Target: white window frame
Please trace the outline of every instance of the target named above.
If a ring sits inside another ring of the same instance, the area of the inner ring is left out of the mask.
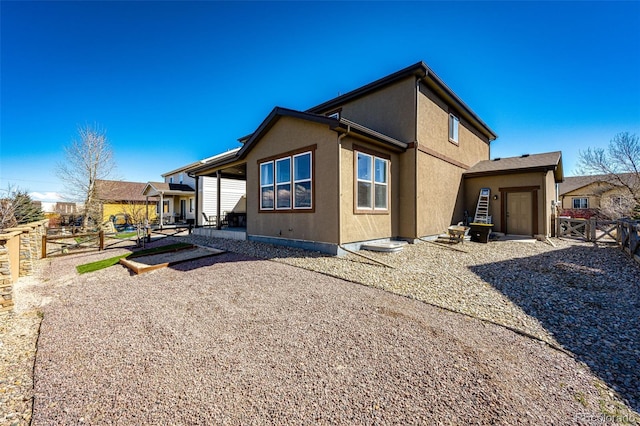
[[[448,133],[449,141],[457,145],[459,144],[459,118],[453,114],[449,113],[449,128]]]
[[[575,197],[573,198],[572,199],[572,208],[575,209],[587,209],[589,208],[588,197]],[[582,201],[584,201],[584,207],[582,207]],[[576,201],[579,205],[577,208],[576,205]]]
[[[364,212],[372,211],[383,212],[387,212],[389,209],[389,159],[381,157],[368,153],[360,151],[355,151],[356,159],[355,175],[356,179],[355,198],[355,207],[357,211]],[[368,183],[370,186],[370,198],[371,204],[368,206],[360,206],[359,199],[359,191],[358,184],[359,182]],[[371,171],[371,179],[360,179],[358,156],[360,155],[365,156],[369,158],[369,163]],[[385,207],[376,207],[376,185],[381,185],[385,187]],[[385,182],[377,182],[376,178],[375,167],[376,161],[382,161],[385,166]]]
[[[266,161],[259,164],[260,201],[260,210],[274,210],[276,204],[275,181],[274,177],[275,171],[275,161]],[[271,186],[273,193],[273,207],[263,207],[263,189]],[[272,169],[272,180],[270,184],[262,184],[262,174],[263,166],[271,163]]]
[[[296,210],[308,210],[313,208],[313,155],[312,151],[306,151],[301,153],[293,155],[291,158],[291,178],[292,182],[291,191],[292,189],[293,202],[292,207]],[[306,206],[298,207],[298,201],[296,195],[295,185],[298,183],[305,183],[309,181],[310,199],[310,205]],[[298,157],[309,156],[309,178],[297,179],[295,177],[295,158]]]
[[[310,150],[284,156],[259,162],[260,201],[260,211],[306,211],[313,210],[313,150]],[[295,158],[305,156],[309,156],[309,178],[295,179],[296,173]],[[295,185],[309,182],[310,200],[309,206],[299,206],[296,194]],[[289,184],[290,191],[288,207],[282,207],[278,206],[278,193],[277,195],[278,186],[283,186]],[[290,169],[289,174],[290,179],[286,182],[277,182],[277,165],[288,160]],[[273,207],[263,207],[263,188],[273,188]],[[271,184],[263,184],[263,166],[267,164],[272,164],[272,169]]]
[[[274,161],[274,183],[275,187],[274,194],[274,204],[276,210],[290,210],[292,207],[292,193],[293,189],[292,184],[292,178],[293,164],[292,157],[282,157],[284,158],[279,158]],[[284,163],[285,161],[289,161],[289,179],[285,181],[278,182],[278,164]],[[279,206],[279,201],[278,188],[289,185],[289,190],[288,205],[283,207]]]

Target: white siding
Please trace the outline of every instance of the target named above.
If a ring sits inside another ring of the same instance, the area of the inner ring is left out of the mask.
[[[182,172],[182,183],[190,186],[195,189],[195,178],[191,177],[188,176],[186,172]],[[180,173],[176,173],[171,175],[167,175],[165,178],[165,183],[170,183],[171,179],[172,177],[173,179],[172,183],[176,184],[180,184]]]
[[[239,211],[236,207],[241,199],[246,193],[246,182],[241,180],[229,179],[223,178],[221,181],[221,212],[225,212],[235,211]],[[203,202],[203,212],[208,216],[215,215],[217,210],[217,179],[213,177],[202,177],[200,183],[201,198]]]

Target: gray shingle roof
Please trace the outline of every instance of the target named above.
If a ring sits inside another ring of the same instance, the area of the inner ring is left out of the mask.
[[[546,153],[526,155],[518,157],[499,158],[478,162],[464,173],[465,177],[469,177],[486,175],[534,171],[539,170],[554,170],[556,175],[556,180],[560,182],[563,178],[562,171],[561,151],[557,151]]]

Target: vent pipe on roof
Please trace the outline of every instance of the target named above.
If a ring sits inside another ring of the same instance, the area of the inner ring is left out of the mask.
[[[498,161],[502,159],[499,157],[495,158],[491,161]]]
[[[523,158],[525,158],[531,155],[529,154],[524,154],[520,157]]]

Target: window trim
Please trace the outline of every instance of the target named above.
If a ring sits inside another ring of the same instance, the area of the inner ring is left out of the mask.
[[[317,148],[317,144],[312,145],[257,160],[258,170],[258,184],[259,188],[258,197],[258,213],[315,213],[315,152]],[[291,192],[290,196],[291,204],[291,208],[276,208],[277,204],[276,184],[276,161],[285,159],[290,158],[290,178]],[[311,182],[311,207],[295,207],[295,182],[307,182]],[[310,179],[295,180],[295,175],[294,158],[305,154],[310,154]],[[262,208],[262,188],[267,186],[273,186],[274,190],[274,201],[273,208]],[[269,185],[262,185],[262,165],[268,163],[273,163],[273,184]]]
[[[391,157],[389,155],[354,144],[353,147],[353,159],[354,165],[353,170],[354,182],[353,205],[353,214],[382,214],[386,215],[390,214],[391,191]],[[371,207],[366,207],[362,208],[358,207],[358,182],[363,180],[358,179],[358,152],[371,157],[372,174],[370,184],[371,182]],[[386,165],[386,208],[375,208],[375,160],[377,159],[384,161]]]
[[[290,210],[292,207],[293,197],[292,191],[293,187],[292,183],[293,173],[293,161],[291,156],[279,158],[273,161],[274,167],[274,206],[276,210]],[[289,190],[288,207],[278,207],[278,186],[284,186],[289,184]],[[278,164],[288,160],[289,162],[289,181],[278,182],[277,178],[278,176]]]
[[[448,126],[448,141],[456,145],[459,145],[459,137],[460,119],[454,113],[449,113]]]
[[[572,208],[575,209],[588,209],[589,207],[589,198],[587,197],[572,197]],[[582,203],[579,201],[584,200],[585,200],[585,207],[576,207],[576,203],[577,201],[580,202],[580,206]]]
[[[275,160],[270,160],[268,161],[260,162],[258,165],[258,172],[259,180],[258,178],[259,190],[259,211],[271,211],[275,210],[276,203],[275,176]],[[272,183],[263,185],[262,182],[262,166],[268,164],[272,164],[272,179],[273,177]],[[268,187],[271,187],[273,192],[273,203],[272,207],[263,207],[263,199],[262,195],[263,189]]]

